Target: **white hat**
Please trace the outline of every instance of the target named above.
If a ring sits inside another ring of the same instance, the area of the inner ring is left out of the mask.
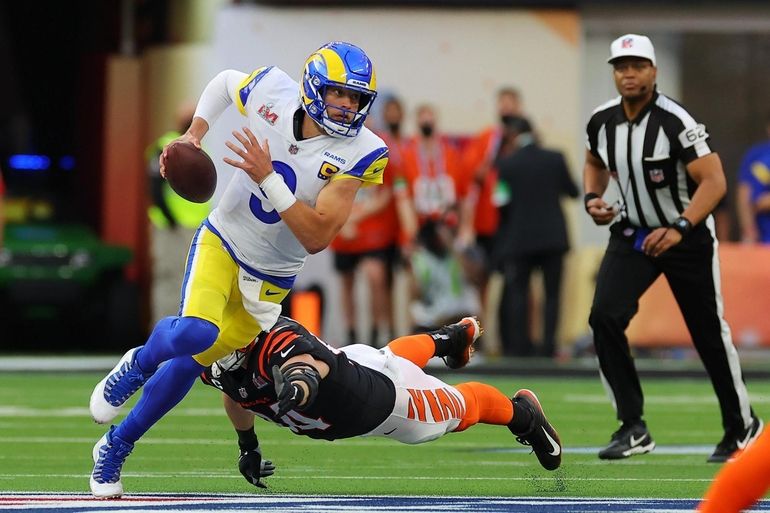
[[[611,43],[610,50],[610,56],[607,62],[610,63],[616,59],[623,57],[638,57],[647,59],[651,61],[653,66],[656,66],[656,61],[654,48],[650,39],[646,36],[634,34],[626,34],[616,39]]]

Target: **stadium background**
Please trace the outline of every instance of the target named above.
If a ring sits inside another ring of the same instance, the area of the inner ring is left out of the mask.
[[[626,32],[646,33],[653,39],[659,61],[659,89],[680,100],[705,121],[724,163],[732,196],[741,152],[762,138],[762,118],[769,109],[770,7],[764,2],[655,2],[551,1],[231,2],[224,0],[89,0],[62,7],[54,1],[33,0],[0,4],[0,62],[7,73],[0,83],[0,164],[8,188],[6,252],[0,262],[0,350],[32,358],[3,358],[0,374],[0,462],[22,462],[21,451],[10,448],[31,436],[51,436],[47,414],[56,415],[59,431],[77,441],[63,443],[54,473],[88,473],[83,461],[97,432],[76,405],[85,402],[93,376],[68,372],[67,395],[55,406],[74,409],[69,420],[38,391],[55,389],[59,374],[26,375],[27,369],[73,370],[83,358],[42,360],[39,353],[114,354],[140,342],[148,331],[148,269],[144,147],[172,124],[178,102],[196,97],[213,74],[227,66],[246,71],[272,63],[296,77],[305,56],[324,40],[347,39],[364,46],[376,64],[381,91],[400,95],[408,109],[428,100],[438,107],[442,129],[456,136],[471,135],[494,121],[494,93],[503,85],[517,86],[545,144],[566,153],[575,179],[580,180],[585,121],[593,107],[616,94],[605,62],[610,40]],[[688,444],[683,457],[666,453],[649,460],[649,477],[668,469],[672,485],[652,486],[653,476],[633,489],[623,480],[599,489],[538,485],[537,469],[525,467],[526,487],[503,488],[502,495],[553,495],[698,497],[716,468],[702,464],[705,445],[717,440],[716,406],[703,382],[698,363],[689,361],[688,337],[664,287],[659,286],[647,295],[630,337],[641,353],[650,346],[662,349],[641,367],[697,378],[692,382],[660,382],[660,408],[651,400],[651,420],[668,426],[654,431],[661,444]],[[723,277],[727,311],[750,378],[763,378],[768,360],[759,346],[770,345],[770,254],[766,248],[723,245]],[[588,374],[586,381],[537,380],[551,403],[567,409],[558,416],[576,446],[590,448],[602,444],[613,427],[609,404],[603,401],[593,359],[534,365],[541,374]],[[566,204],[573,246],[566,273],[560,343],[565,355],[585,343],[593,277],[608,233],[591,225],[579,203]],[[337,291],[328,252],[310,258],[297,286],[321,285],[326,299],[322,335],[332,343],[342,341],[339,313],[333,306]],[[79,490],[84,481],[71,477],[41,485],[31,464],[29,484],[0,472],[0,490]],[[231,171],[221,161],[226,119],[204,141],[218,165],[220,193]],[[519,385],[533,366],[519,362],[494,361],[479,370],[514,375]],[[56,249],[60,235],[72,254],[41,260],[27,256],[38,241]],[[767,383],[748,384],[759,414],[767,417]],[[329,458],[328,450],[303,447],[283,457],[295,462],[304,457]],[[397,483],[392,488],[364,487],[362,493],[431,492]],[[506,445],[484,431],[458,454],[479,450],[477,444]],[[189,425],[192,413],[173,418],[156,440]],[[598,470],[591,454],[575,457],[588,478]],[[575,397],[564,392],[575,385],[593,400],[567,407]],[[729,197],[726,233],[736,239],[733,202]],[[214,411],[216,401],[198,391],[205,417]],[[37,155],[50,158],[48,168],[33,160],[13,160],[14,155]],[[200,436],[214,441],[227,425],[218,418],[214,429]],[[312,489],[318,493],[342,493],[346,480],[340,485]],[[671,420],[694,397],[682,423]],[[684,387],[685,391],[666,401],[668,387]],[[242,491],[233,479],[217,491]],[[221,458],[221,473],[232,474],[231,461]],[[277,491],[295,491],[291,479],[279,485]],[[495,481],[479,493],[495,494]],[[615,466],[611,473],[625,474],[629,467]],[[215,459],[216,448],[207,447],[202,452]],[[158,460],[148,456],[143,461],[150,469]],[[180,478],[173,489],[188,491]],[[151,483],[141,490],[164,491]]]
[[[103,242],[131,248],[133,257],[92,255],[92,281],[101,280],[97,292],[58,290],[59,286],[24,285],[8,263],[0,264],[0,289],[4,292],[7,327],[37,341],[29,349],[47,346],[45,333],[68,318],[78,317],[68,344],[54,344],[48,350],[79,345],[89,350],[123,349],[148,331],[149,260],[147,254],[145,146],[172,125],[179,102],[195,99],[211,76],[226,67],[246,70],[273,63],[296,75],[304,56],[321,41],[340,37],[362,44],[377,63],[381,91],[403,97],[407,110],[427,100],[438,106],[442,130],[459,137],[470,136],[494,122],[494,93],[503,84],[521,88],[525,107],[545,145],[565,152],[576,180],[581,174],[585,120],[593,107],[616,94],[605,62],[609,41],[621,33],[636,31],[652,35],[658,56],[660,89],[680,100],[704,120],[716,144],[732,187],[742,152],[762,137],[762,117],[770,108],[768,76],[760,72],[770,47],[768,7],[760,1],[731,4],[684,2],[451,2],[324,2],[116,1],[80,2],[60,13],[47,1],[3,5],[2,58],[10,72],[3,84],[1,159],[10,194],[6,199],[9,222],[73,222],[92,231]],[[559,339],[564,349],[587,336],[587,315],[593,279],[607,231],[593,227],[577,201],[565,204],[574,248],[567,261]],[[770,344],[770,328],[763,314],[770,300],[751,293],[743,284],[770,285],[765,266],[740,263],[766,260],[768,254],[740,247],[724,261],[726,305],[739,345]],[[632,326],[632,339],[642,344],[688,344],[687,335],[669,296],[660,284],[643,303],[642,313]],[[320,285],[330,306],[339,294],[328,251],[310,260],[298,286]],[[232,172],[221,160],[228,122],[217,126],[206,142],[218,165],[220,194]],[[27,171],[9,158],[19,154],[43,155],[52,159],[49,170]],[[324,308],[323,332],[330,341],[342,340],[338,309]],[[733,198],[728,194],[723,233],[736,238]],[[99,337],[82,327],[90,320],[107,317],[109,337]],[[98,305],[55,317],[50,310],[83,302]],[[408,328],[403,310],[397,319],[400,333]],[[19,236],[29,242],[42,234],[26,231]],[[365,303],[366,291],[359,286],[358,295]],[[364,308],[358,324],[367,323]],[[111,299],[99,306],[100,295]]]

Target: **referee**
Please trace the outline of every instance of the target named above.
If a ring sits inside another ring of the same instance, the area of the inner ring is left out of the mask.
[[[624,331],[638,308],[638,299],[661,273],[665,275],[682,313],[697,350],[710,377],[719,402],[725,434],[708,461],[725,462],[736,449],[743,448],[761,432],[763,425],[751,409],[737,354],[723,312],[716,237],[711,212],[726,192],[726,183],[720,159],[710,148],[708,132],[681,106],[656,90],[656,62],[653,44],[646,36],[627,34],[611,42],[609,61],[620,96],[596,108],[588,124],[586,161],[584,169],[585,209],[597,225],[606,225],[616,219],[598,275],[589,323],[592,329],[603,381],[615,406],[621,426],[612,436],[609,445],[598,453],[600,459],[619,459],[651,451],[656,446],[643,420],[643,394]],[[608,205],[602,198],[612,177],[617,185],[621,196],[617,205]]]

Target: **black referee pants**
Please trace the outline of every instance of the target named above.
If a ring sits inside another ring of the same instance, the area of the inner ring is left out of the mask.
[[[596,289],[589,322],[594,334],[594,342],[602,373],[614,397],[618,421],[631,421],[643,416],[643,395],[625,331],[631,319],[638,310],[638,300],[661,273],[665,275],[680,309],[699,355],[710,377],[719,402],[725,431],[742,430],[749,425],[752,413],[736,350],[732,342],[729,327],[722,317],[723,313],[718,260],[715,255],[715,243],[711,233],[704,223],[694,228],[681,243],[657,258],[649,257],[633,248],[636,235],[628,225],[618,223],[611,228],[612,234],[597,277]]]
[[[555,352],[556,331],[558,322],[564,251],[558,250],[515,256],[503,264],[505,282],[499,309],[500,334],[504,355],[521,357],[532,356],[534,352],[533,342],[530,337],[531,318],[530,313],[530,278],[535,267],[542,269],[545,296],[543,311],[543,335],[540,356],[553,357]]]

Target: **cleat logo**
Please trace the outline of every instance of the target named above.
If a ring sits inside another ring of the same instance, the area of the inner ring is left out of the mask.
[[[630,445],[631,447],[635,447],[641,444],[641,442],[645,439],[647,435],[643,434],[639,439],[635,438],[634,435],[630,435]]]
[[[750,443],[752,439],[752,433],[754,424],[753,420],[751,426],[748,430],[743,440],[737,440],[736,442],[737,448],[742,450],[746,448]]]
[[[546,427],[541,427],[542,430],[550,444],[552,445],[553,451],[549,452],[549,454],[555,457],[561,455],[561,447],[550,435],[545,428]]]

